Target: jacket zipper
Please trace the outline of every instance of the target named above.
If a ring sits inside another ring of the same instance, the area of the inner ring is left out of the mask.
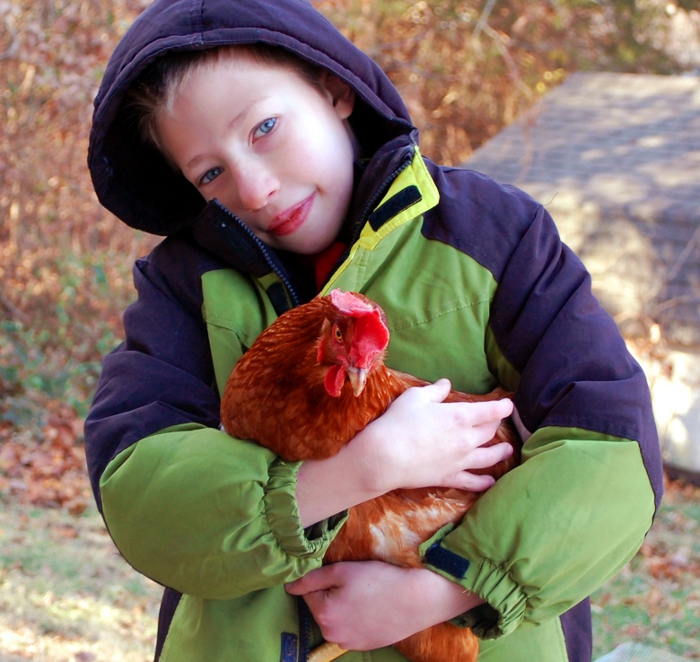
[[[299,655],[298,662],[308,662],[308,658],[310,654],[311,644],[311,613],[302,596],[297,596],[298,611],[299,617]]]
[[[275,265],[266,246],[244,223],[217,200],[216,203],[222,211],[236,222],[239,226],[253,241],[259,249],[268,265],[280,279],[288,291],[294,305],[298,307],[301,303],[300,298],[287,277],[282,270]]]

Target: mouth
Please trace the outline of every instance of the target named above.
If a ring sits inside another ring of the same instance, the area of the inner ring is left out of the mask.
[[[314,193],[299,203],[285,210],[274,217],[268,230],[270,233],[278,237],[288,235],[296,231],[305,221],[310,211],[314,201],[315,193]]]

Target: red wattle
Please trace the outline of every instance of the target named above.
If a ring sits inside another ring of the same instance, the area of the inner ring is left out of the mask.
[[[336,397],[340,396],[346,376],[346,372],[343,366],[337,364],[330,367],[325,376],[324,381],[324,385],[329,395]]]

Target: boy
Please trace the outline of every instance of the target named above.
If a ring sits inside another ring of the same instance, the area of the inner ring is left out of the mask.
[[[397,93],[375,64],[343,38],[305,1],[245,2],[223,0],[157,0],[128,31],[109,63],[96,103],[89,162],[99,200],[130,225],[169,237],[134,269],[139,299],[125,314],[126,343],[108,357],[85,431],[91,481],[111,535],[129,563],[166,586],[161,612],[156,660],[302,660],[324,637],[352,650],[342,660],[402,660],[388,644],[435,623],[453,618],[482,637],[480,660],[590,660],[590,611],[585,597],[627,562],[641,543],[661,494],[660,462],[646,384],[612,322],[591,295],[588,276],[579,261],[560,242],[548,213],[524,194],[467,171],[437,167],[417,152],[417,134]],[[485,393],[498,383],[513,390],[524,441],[523,464],[490,489],[463,521],[426,558],[426,569],[408,571],[376,562],[319,566],[348,506],[397,487],[441,484],[483,490],[490,484],[468,470],[496,463],[507,451],[481,448],[511,404],[445,405],[446,381],[408,392],[332,460],[289,464],[251,443],[232,439],[218,430],[218,397],[236,360],[274,317],[290,307],[336,287],[363,292],[386,309],[392,331],[389,364],[429,380],[448,377],[457,389]]]

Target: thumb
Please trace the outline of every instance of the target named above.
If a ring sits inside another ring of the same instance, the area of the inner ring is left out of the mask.
[[[335,587],[338,584],[332,579],[330,567],[322,567],[315,570],[312,570],[303,577],[285,585],[286,592],[292,595],[297,595],[301,596],[310,593]]]

